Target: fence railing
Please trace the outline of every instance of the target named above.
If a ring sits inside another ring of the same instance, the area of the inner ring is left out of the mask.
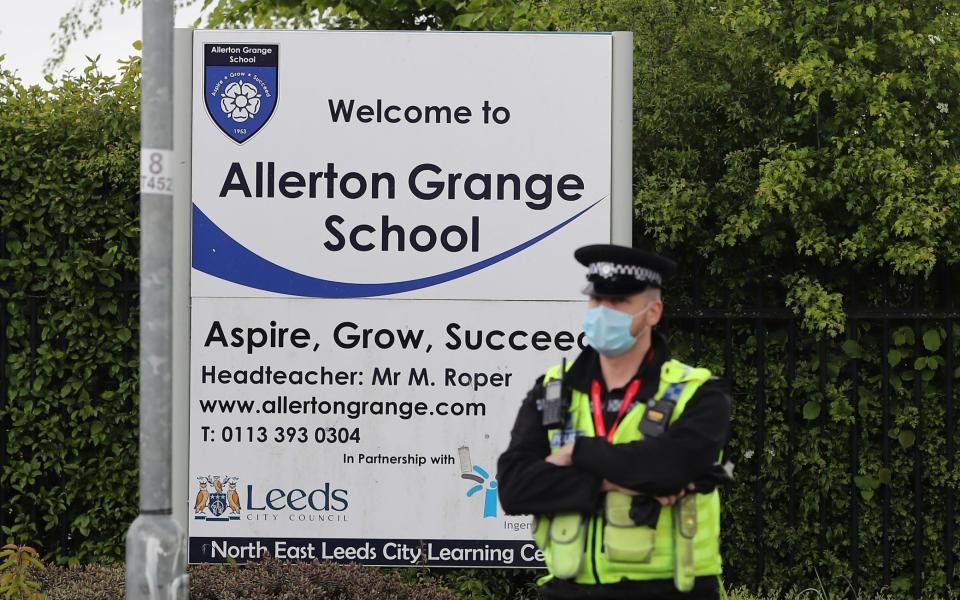
[[[738,583],[761,588],[772,573],[785,568],[799,582],[817,581],[809,566],[824,565],[818,575],[837,574],[848,581],[850,590],[882,587],[898,595],[957,595],[960,587],[955,567],[960,550],[956,536],[956,435],[955,384],[960,373],[957,347],[960,315],[951,296],[955,273],[939,272],[934,279],[897,285],[887,276],[873,306],[859,301],[861,290],[852,289],[845,295],[846,333],[834,339],[803,330],[801,319],[787,309],[764,307],[762,292],[753,306],[699,306],[699,276],[694,280],[693,302],[667,308],[662,330],[668,334],[674,352],[695,363],[704,362],[731,383],[734,400],[733,460],[741,462],[737,480],[724,505],[724,535],[727,577]],[[801,471],[819,451],[833,468],[815,488],[816,475]],[[835,461],[843,460],[844,494],[828,481],[839,474]],[[905,504],[909,504],[910,551],[905,550]],[[908,452],[910,473],[898,473]],[[845,452],[837,456],[838,439],[845,436]],[[864,537],[864,522],[880,530]],[[742,499],[752,500],[752,510],[745,510]],[[839,558],[840,572],[829,573]],[[726,535],[728,527],[735,530],[733,541]],[[936,451],[940,460],[931,460],[930,451]],[[808,460],[797,462],[804,451]],[[878,464],[879,478],[871,471]]]

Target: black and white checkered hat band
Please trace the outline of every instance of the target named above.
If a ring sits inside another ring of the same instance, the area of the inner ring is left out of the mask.
[[[660,286],[662,285],[662,276],[657,272],[648,268],[636,265],[625,265],[608,262],[597,262],[589,264],[588,271],[588,275],[596,275],[605,279],[611,279],[620,275],[633,276],[637,281],[651,283]]]

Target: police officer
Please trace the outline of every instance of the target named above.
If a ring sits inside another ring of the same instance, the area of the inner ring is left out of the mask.
[[[731,408],[726,386],[706,369],[692,367],[671,359],[665,339],[653,330],[662,317],[661,285],[677,269],[673,260],[637,249],[612,245],[590,245],[577,250],[574,257],[587,268],[588,307],[582,322],[588,346],[573,362],[555,366],[537,380],[519,410],[508,448],[497,461],[500,502],[508,514],[534,514],[534,539],[543,552],[550,574],[540,579],[542,598],[718,598],[720,593],[719,498],[715,487],[728,478],[719,461],[727,439]]]

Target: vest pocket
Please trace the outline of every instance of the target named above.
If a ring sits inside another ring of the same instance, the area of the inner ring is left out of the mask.
[[[618,492],[607,492],[605,500],[605,521],[603,533],[604,537],[603,541],[604,551],[609,560],[618,562],[641,563],[648,563],[652,558],[655,546],[656,529],[644,526],[638,526],[629,516],[632,501],[632,497]]]
[[[582,515],[573,513],[555,515],[550,521],[548,534],[551,560],[551,571],[558,579],[572,579],[580,572],[584,556],[586,535],[585,520]]]

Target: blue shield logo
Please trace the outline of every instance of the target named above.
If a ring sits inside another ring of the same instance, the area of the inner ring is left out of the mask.
[[[204,44],[204,94],[207,111],[216,125],[229,137],[239,144],[244,143],[263,128],[272,116],[276,107],[278,83],[278,45],[264,44],[217,44]]]
[[[209,495],[208,506],[210,511],[214,517],[220,517],[226,510],[228,506],[226,494],[221,492],[214,492]]]

